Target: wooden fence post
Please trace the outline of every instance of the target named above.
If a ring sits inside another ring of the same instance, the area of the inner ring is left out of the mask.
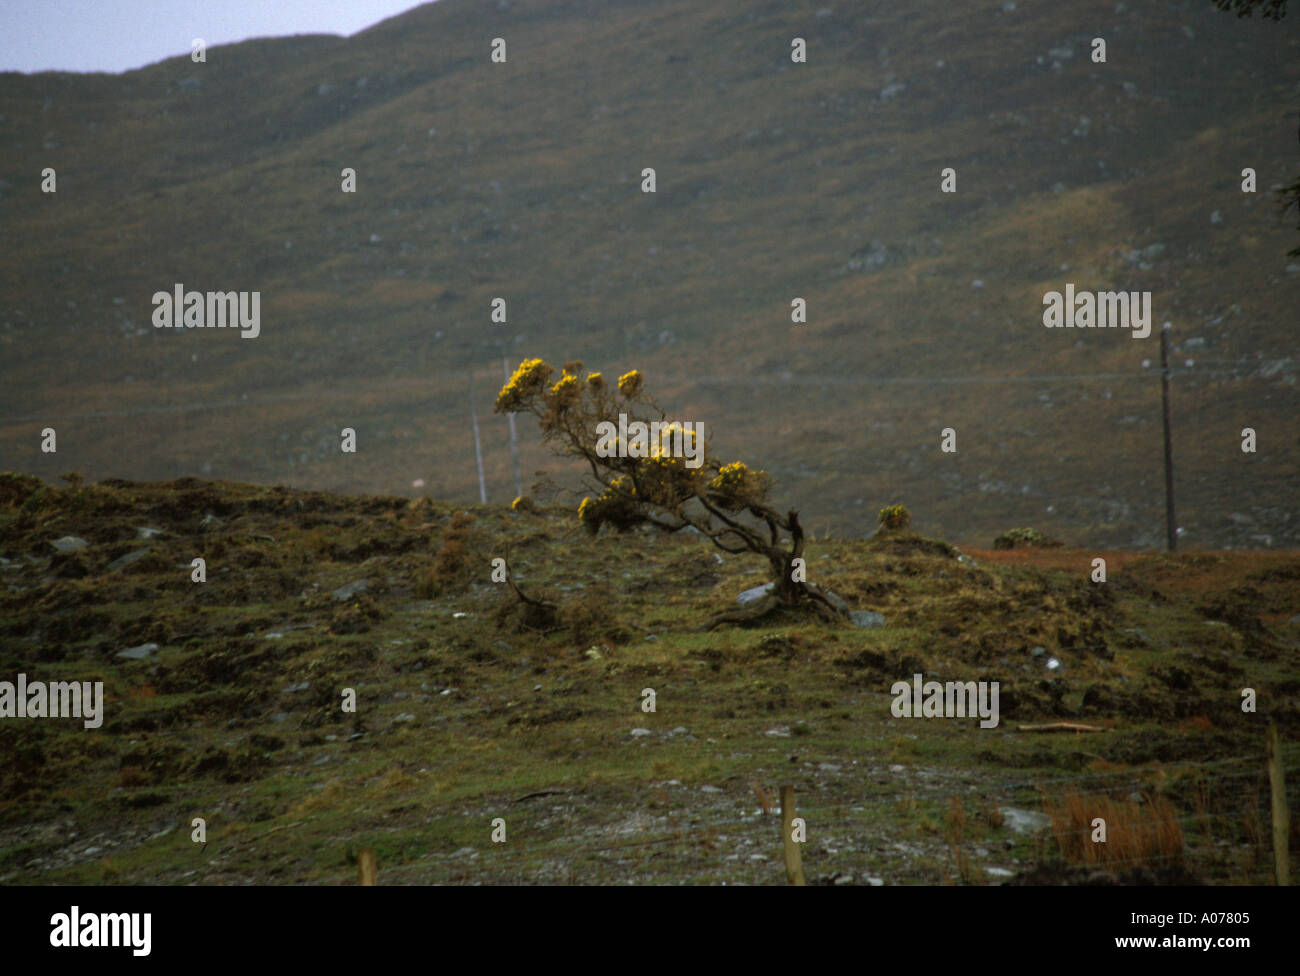
[[[1289,838],[1290,820],[1286,797],[1279,734],[1276,725],[1270,725],[1267,735],[1267,752],[1272,804],[1271,802],[1276,883],[1280,886],[1289,886]]]
[[[358,853],[359,885],[364,886],[377,886],[377,875],[376,856],[373,848],[365,848]]]
[[[781,787],[781,826],[787,877],[789,885],[805,886],[806,882],[801,863],[800,845],[793,839],[793,822],[797,815],[796,811],[793,786],[787,785]]]

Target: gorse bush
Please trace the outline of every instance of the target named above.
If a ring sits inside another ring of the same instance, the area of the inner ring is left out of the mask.
[[[879,523],[881,528],[889,531],[909,529],[911,522],[911,513],[902,505],[893,505],[882,508],[878,514]]]
[[[1009,529],[994,540],[994,549],[1039,548],[1057,548],[1062,546],[1061,542],[1046,536],[1036,529],[1026,527]]]

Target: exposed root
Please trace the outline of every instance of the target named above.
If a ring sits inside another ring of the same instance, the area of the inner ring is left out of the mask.
[[[781,609],[787,609],[795,612],[810,611],[830,624],[844,624],[847,620],[847,613],[814,584],[806,583],[800,587],[798,601],[792,604],[784,602],[774,593],[755,601],[752,605],[719,613],[710,618],[705,630],[712,630],[725,623],[742,624],[751,623]]]
[[[712,630],[725,623],[747,623],[758,619],[780,608],[782,604],[776,596],[770,595],[755,601],[752,605],[734,610],[722,612],[712,617],[705,630]]]

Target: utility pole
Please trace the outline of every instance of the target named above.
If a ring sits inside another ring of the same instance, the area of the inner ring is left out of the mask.
[[[508,412],[507,417],[509,429],[511,454],[516,492],[516,497],[523,496],[519,459],[515,418],[514,412]],[[503,373],[505,382],[508,383],[510,378],[510,371],[508,365],[508,358],[503,355]]]
[[[472,365],[469,372],[470,378],[470,405],[478,478],[480,498],[482,505],[487,503],[482,455],[479,431],[474,400],[474,392],[473,371]]]
[[[1168,342],[1170,323],[1166,322],[1162,324],[1161,335],[1162,400],[1163,416],[1165,495],[1167,542],[1168,552],[1175,552],[1177,532],[1175,514],[1173,468],[1171,436],[1170,390],[1170,373],[1168,355]]]

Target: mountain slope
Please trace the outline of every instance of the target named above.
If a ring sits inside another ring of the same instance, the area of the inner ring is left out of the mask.
[[[440,0],[349,38],[297,37],[212,48],[204,65],[181,57],[119,76],[0,75],[0,295],[0,468],[156,479],[196,474],[353,491],[404,491],[418,477],[439,497],[475,497],[476,479],[465,399],[474,373],[491,498],[513,495],[504,422],[486,416],[505,355],[581,360],[610,374],[639,366],[672,416],[708,423],[718,450],[769,468],[810,525],[850,535],[871,531],[876,507],[902,500],[924,532],[983,542],[1009,525],[1030,523],[1078,544],[1156,546],[1163,535],[1160,442],[1157,339],[1042,329],[1042,294],[1065,287],[1152,291],[1154,325],[1171,320],[1176,343],[1175,428],[1180,518],[1189,545],[1297,545],[1296,339],[1300,277],[1283,256],[1294,235],[1274,214],[1267,188],[1293,178],[1300,42],[1296,26],[1236,21],[1204,3],[1024,5],[929,1],[871,9],[778,3],[513,2],[507,5]],[[150,295],[180,282],[193,289],[261,291],[260,338],[152,329]],[[572,471],[544,453],[523,424],[523,470]],[[341,428],[358,430],[359,455],[338,452]],[[58,194],[38,192],[42,167],[58,170]],[[1244,426],[1260,431],[1259,454],[1239,451]],[[59,431],[58,455],[39,452],[44,426]],[[790,324],[792,298],[808,300],[808,324]],[[508,324],[488,321],[495,296],[508,299]],[[958,454],[938,450],[943,427],[958,430]],[[942,168],[958,171],[958,193],[939,193]],[[1260,193],[1240,192],[1244,166],[1257,169]],[[794,36],[808,40],[808,64],[789,61]],[[508,63],[489,61],[491,38],[507,39]],[[342,168],[357,170],[357,194],[339,192]],[[1088,59],[1095,36],[1108,41],[1107,64]],[[640,193],[642,168],[656,168],[657,193]]]

